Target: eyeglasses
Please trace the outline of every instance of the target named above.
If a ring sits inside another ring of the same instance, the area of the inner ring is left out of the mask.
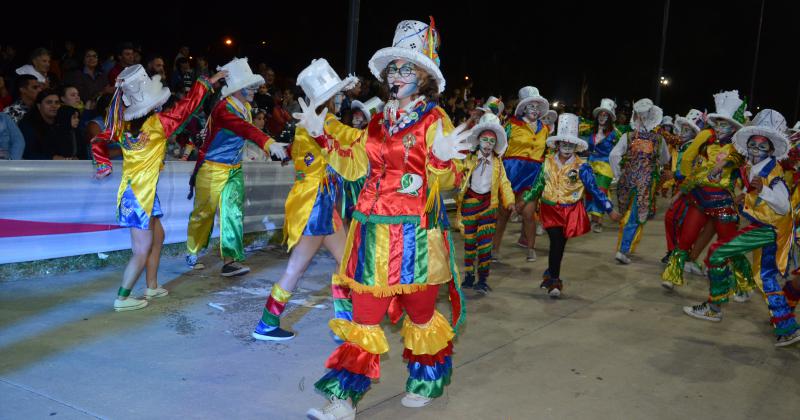
[[[415,68],[413,64],[409,63],[403,64],[399,69],[394,63],[387,65],[387,76],[394,76],[398,74],[403,78],[406,78],[411,75]]]

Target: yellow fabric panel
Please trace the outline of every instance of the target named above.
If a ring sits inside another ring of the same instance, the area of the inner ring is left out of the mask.
[[[192,254],[197,254],[206,247],[210,234],[213,229],[215,217],[219,204],[222,191],[228,180],[232,166],[209,161],[205,161],[198,171],[196,180],[194,206],[188,225],[187,234],[187,249]]]
[[[375,274],[376,286],[383,287],[388,286],[388,276],[389,254],[391,249],[389,229],[391,225],[387,224],[375,224],[376,243],[375,250]]]
[[[287,243],[290,251],[299,240],[307,223],[316,200],[317,192],[322,185],[327,173],[327,162],[320,147],[304,128],[297,127],[291,153],[295,169],[298,174],[286,200],[285,206],[284,239]]]
[[[440,228],[429,229],[427,234],[428,240],[428,279],[426,283],[428,285],[441,284],[449,282],[452,278],[452,274],[449,267],[449,251],[446,247],[446,243]]]
[[[787,266],[793,237],[793,222],[791,210],[785,215],[781,215],[775,212],[764,200],[760,200],[756,191],[751,191],[746,193],[743,205],[743,212],[749,215],[764,223],[775,227],[776,231],[776,243],[777,247],[776,256],[776,264],[781,271],[785,270]],[[770,185],[770,181],[776,178],[783,178],[783,170],[779,164],[776,164],[766,178],[761,178],[764,186]]]
[[[541,198],[545,201],[561,204],[571,204],[582,200],[584,195],[584,185],[579,176],[579,169],[583,161],[576,156],[571,164],[560,166],[554,161],[555,156],[549,156],[545,161],[543,170],[546,181],[544,189]]]
[[[510,130],[510,134],[508,138],[508,147],[504,155],[506,158],[519,157],[540,161],[544,158],[546,151],[546,140],[549,134],[549,129],[544,124],[539,132],[536,134],[529,124],[517,125],[509,122]]]
[[[329,164],[333,167],[335,171],[348,181],[355,181],[365,176],[367,173],[369,162],[366,152],[366,130],[357,129],[346,125],[342,123],[332,114],[327,114],[324,129],[327,134],[335,140],[337,144],[330,146],[334,149],[330,151],[325,151]]]
[[[709,129],[705,129],[698,134],[687,149],[685,150],[681,160],[681,173],[687,177],[687,181],[693,185],[708,186],[726,188],[730,188],[732,173],[737,170],[744,162],[743,157],[737,152],[732,144],[728,144],[722,145],[717,142],[711,144],[707,144],[708,139],[714,132]],[[707,177],[710,172],[719,160],[725,160],[727,163],[723,170],[722,175],[719,182],[710,182]],[[708,158],[696,163],[695,160],[704,149]],[[691,165],[695,162],[694,169]]]
[[[122,196],[129,183],[133,192],[141,205],[150,217],[154,201],[159,174],[162,168],[166,150],[167,139],[163,128],[157,114],[153,114],[146,120],[141,129],[137,142],[127,145],[123,144],[121,148],[124,157],[122,175],[122,181],[118,190],[117,207],[119,206]],[[127,131],[128,125],[126,124],[123,130]]]

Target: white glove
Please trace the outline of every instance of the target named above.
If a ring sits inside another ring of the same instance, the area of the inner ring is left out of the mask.
[[[283,161],[287,157],[286,148],[288,145],[283,143],[273,142],[268,147],[270,154]]]
[[[441,119],[437,124],[436,132],[432,147],[432,152],[440,161],[447,162],[453,159],[463,160],[466,156],[463,152],[471,150],[471,146],[467,140],[472,130],[468,130],[466,124],[462,124],[457,127],[447,136],[443,135]]]
[[[315,111],[310,105],[311,103],[310,98],[307,104],[302,98],[298,101],[301,108],[302,112],[292,114],[293,118],[297,119],[298,121],[297,125],[303,127],[313,137],[317,137],[323,134],[323,126],[328,110],[326,106],[319,115]]]

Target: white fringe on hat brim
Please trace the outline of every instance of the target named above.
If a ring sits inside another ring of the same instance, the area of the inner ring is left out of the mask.
[[[576,148],[579,153],[588,149],[588,145],[587,142],[577,137],[569,136],[562,136],[559,135],[555,136],[547,137],[546,144],[548,147],[555,148],[556,146],[556,142],[562,141],[574,144],[577,146]]]
[[[612,120],[616,120],[616,116],[615,112],[607,108],[601,107],[596,107],[593,111],[593,117],[596,118],[598,114],[602,111],[607,111],[610,115]]]
[[[358,77],[354,75],[350,75],[329,89],[318,97],[312,99],[312,109],[315,109],[321,105],[325,104],[329,99],[338,93],[344,91],[352,89],[356,85],[358,81]],[[328,111],[333,112],[333,109]]]
[[[788,155],[789,145],[789,141],[782,133],[770,128],[762,126],[746,126],[736,132],[733,136],[732,141],[737,151],[744,156],[747,156],[747,142],[751,136],[757,135],[765,137],[769,139],[775,149],[773,153],[777,160],[785,159]]]
[[[422,68],[432,76],[437,81],[438,93],[442,93],[445,88],[445,79],[438,66],[429,58],[418,52],[403,48],[393,47],[389,47],[378,50],[369,61],[369,68],[372,73],[379,81],[384,82],[381,78],[381,72],[393,61],[397,59],[403,59],[409,61]]]
[[[482,132],[489,130],[493,131],[497,137],[497,141],[494,150],[498,156],[502,156],[508,148],[507,135],[503,127],[499,124],[486,122],[488,123],[477,124],[471,129],[471,133],[468,140],[474,151],[479,145],[479,137]]]
[[[741,123],[731,118],[721,114],[715,113],[709,113],[707,116],[707,121],[711,121],[717,119],[721,119],[730,122],[735,125],[738,129],[740,129],[745,126]]]
[[[170,89],[166,87],[162,87],[160,94],[149,103],[140,103],[133,107],[126,107],[123,116],[123,121],[130,121],[145,116],[151,111],[161,106],[168,101],[171,95]]]
[[[246,83],[235,86],[230,86],[226,85],[222,87],[221,92],[221,97],[225,98],[238,91],[242,89],[248,88],[254,86],[260,86],[266,83],[264,79],[261,75],[256,75],[254,74]]]

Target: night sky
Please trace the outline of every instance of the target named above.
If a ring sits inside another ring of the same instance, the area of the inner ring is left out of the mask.
[[[550,100],[577,104],[582,80],[586,78],[591,108],[603,97],[615,98],[619,103],[655,94],[664,5],[662,1],[617,2],[605,1],[586,6],[576,1],[527,2],[526,6],[504,2],[440,2],[427,4],[362,0],[359,30],[357,74],[368,75],[367,60],[377,49],[390,45],[396,23],[403,19],[427,20],[433,14],[442,39],[440,55],[449,90],[462,85],[467,74],[474,82],[473,92],[478,95],[500,94],[512,98],[522,85],[534,85]],[[22,29],[4,24],[0,44],[13,43],[22,51],[34,46],[47,46],[59,51],[64,39],[110,51],[115,41],[130,40],[141,44],[145,54],[157,52],[172,60],[180,44],[191,45],[193,54],[207,54],[215,65],[237,54],[250,57],[251,62],[265,61],[277,71],[279,79],[293,77],[314,58],[325,57],[340,73],[344,72],[347,29],[348,1],[302,2],[297,1],[226,3],[214,8],[142,2],[134,11],[106,3],[94,9],[82,3],[72,3],[73,8],[45,6],[37,23],[51,29],[30,31],[21,38]],[[672,84],[662,91],[662,103],[667,114],[684,113],[691,107],[713,110],[712,94],[720,90],[738,89],[743,96],[749,96],[761,1],[704,1],[672,0],[669,18],[664,69]],[[786,116],[791,126],[797,120],[800,79],[797,54],[800,35],[800,1],[766,0],[754,106],[775,108]],[[222,41],[227,36],[234,38],[234,48],[223,46]]]

